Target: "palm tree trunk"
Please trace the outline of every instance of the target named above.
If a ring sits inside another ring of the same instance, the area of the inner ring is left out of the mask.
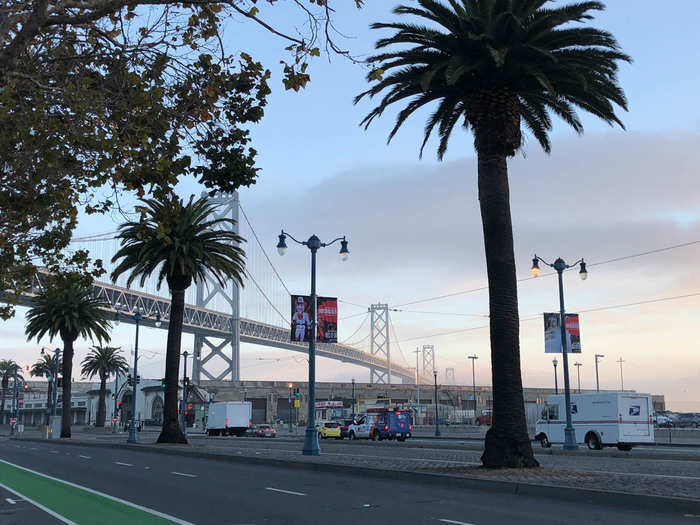
[[[164,401],[164,413],[162,430],[156,443],[188,443],[180,427],[179,420],[178,402],[179,364],[183,323],[185,291],[184,289],[179,290],[171,289],[171,307],[166,350],[165,384]]]
[[[106,377],[101,376],[99,397],[96,418],[96,427],[105,427],[106,407],[105,403],[106,393]]]
[[[510,212],[507,162],[506,155],[478,154],[478,182],[489,287],[490,322],[493,398],[493,423],[486,436],[484,453],[481,458],[483,465],[488,468],[519,468],[540,466],[534,457],[526,426],[519,351],[519,320],[517,295],[516,267],[514,258],[512,225]]]
[[[48,383],[47,394],[47,405],[46,424],[50,426],[50,416],[51,412],[49,407],[51,406],[53,389],[53,381],[49,379]]]
[[[69,337],[63,340],[64,346],[63,351],[62,374],[62,413],[61,438],[71,438],[71,433],[72,414],[71,405],[71,395],[72,363],[74,351],[73,346],[73,342]]]

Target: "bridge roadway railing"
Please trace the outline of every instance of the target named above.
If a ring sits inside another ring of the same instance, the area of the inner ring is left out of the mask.
[[[101,299],[108,305],[107,310],[112,313],[123,312],[133,312],[138,308],[142,315],[141,325],[155,327],[156,317],[160,312],[161,322],[160,328],[167,328],[170,312],[170,302],[169,298],[144,293],[99,281],[93,284],[95,296]],[[185,304],[183,332],[230,340],[233,317],[229,314]],[[244,342],[279,348],[308,354],[308,343],[291,342],[289,329],[242,318],[240,318],[240,339]],[[317,355],[370,368],[387,369],[387,362],[373,355],[339,343],[317,343]],[[396,375],[408,382],[414,382],[415,370],[392,363],[392,374]],[[25,296],[23,303],[28,306],[33,296],[43,288],[43,280],[38,272],[31,292]],[[126,323],[133,323],[133,317],[129,315],[121,315],[120,320]]]

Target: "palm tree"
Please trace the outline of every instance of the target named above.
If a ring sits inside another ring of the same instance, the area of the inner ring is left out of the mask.
[[[623,126],[615,112],[614,104],[626,110],[626,100],[617,78],[618,62],[629,60],[610,33],[578,24],[592,19],[592,12],[605,9],[601,2],[589,1],[544,8],[549,0],[448,0],[449,5],[437,0],[418,0],[419,6],[397,6],[394,14],[417,16],[421,23],[374,23],[371,28],[394,30],[390,37],[377,40],[376,47],[387,51],[368,59],[374,66],[367,79],[374,84],[355,99],[383,94],[380,103],[362,120],[365,128],[395,102],[404,104],[389,135],[389,142],[409,116],[422,107],[434,102],[438,105],[427,120],[420,155],[434,129],[439,136],[438,159],[444,156],[452,130],[458,123],[473,134],[478,161],[478,195],[481,211],[489,287],[492,376],[494,393],[493,424],[487,433],[482,461],[486,467],[537,467],[526,430],[520,361],[516,272],[509,198],[507,160],[522,146],[522,125],[532,133],[546,153],[550,151],[551,112],[560,117],[578,133],[584,131],[576,108],[592,113],[609,124]]]
[[[30,375],[34,377],[45,377],[48,379],[47,398],[47,420],[46,418],[47,426],[50,422],[48,408],[51,406],[53,390],[53,381],[49,378],[53,377],[56,372],[56,357],[47,353],[40,358],[31,368]],[[58,361],[58,367],[61,368],[61,360],[59,356]]]
[[[164,422],[157,443],[188,443],[178,423],[178,377],[185,294],[186,289],[194,282],[204,282],[207,274],[212,275],[223,286],[227,279],[234,279],[242,284],[242,276],[244,272],[244,251],[237,245],[244,240],[234,232],[223,229],[234,224],[233,220],[225,218],[213,220],[207,218],[218,208],[203,197],[195,201],[191,197],[186,205],[178,196],[172,195],[158,199],[142,199],[142,221],[122,224],[120,233],[121,247],[111,261],[121,260],[111,276],[114,281],[125,272],[129,272],[127,287],[138,277],[142,286],[150,275],[157,271],[158,288],[166,280],[171,294],[171,304],[166,353],[164,405]]]
[[[15,370],[17,364],[12,360],[0,360],[0,383],[2,389],[0,411],[0,424],[4,424],[5,420],[5,406],[7,391],[9,387],[9,382],[10,378],[14,378]],[[18,378],[22,377],[18,371]]]
[[[106,391],[106,384],[108,377],[112,374],[128,371],[128,364],[124,357],[120,354],[121,347],[99,346],[92,346],[90,353],[82,360],[82,375],[91,378],[98,374],[100,381],[100,386],[98,406],[96,417],[96,427],[104,427],[105,423],[106,409],[105,403]]]
[[[71,390],[72,366],[74,351],[74,342],[80,337],[96,340],[100,343],[110,341],[110,335],[108,331],[111,327],[105,308],[106,304],[93,296],[91,286],[68,275],[50,277],[50,284],[35,298],[26,316],[27,322],[25,329],[28,341],[36,337],[38,341],[47,334],[51,340],[58,335],[63,342],[62,371],[62,415],[61,438],[71,438]]]

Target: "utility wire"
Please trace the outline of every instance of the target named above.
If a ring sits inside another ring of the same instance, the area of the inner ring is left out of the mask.
[[[265,293],[249,271],[246,268],[245,272],[251,281],[252,280],[255,285],[266,300],[270,305],[280,316],[284,320],[287,325],[290,325],[290,323],[286,316],[280,312],[274,304]]]
[[[579,313],[588,313],[609,310],[617,309],[656,303],[682,299],[700,296],[700,292],[687,294],[627,303],[590,308],[576,311]],[[402,340],[401,342],[407,342],[422,339],[429,339],[473,331],[482,329],[489,328],[489,325],[483,325],[446,332],[437,333],[423,336],[414,337]],[[540,313],[534,315],[525,317],[520,319],[520,322],[528,322],[542,319]]]
[[[367,309],[367,307],[366,305],[362,305],[348,301],[340,299],[338,299],[338,302],[351,305],[354,306],[365,309]]]
[[[586,264],[589,267],[598,266],[644,256],[668,251],[700,244],[700,240],[688,242],[665,247],[646,251],[615,258]],[[395,308],[439,300],[452,297],[470,294],[476,292],[488,290],[488,285],[480,287],[442,295],[423,299],[416,300],[396,305]],[[517,279],[517,282],[522,282],[532,280],[537,278],[533,276]],[[557,274],[556,272],[542,273],[539,278]]]
[[[401,348],[395,328],[394,323],[389,320],[389,322],[393,336],[394,336],[394,341],[399,350],[399,352],[406,366],[408,367],[410,366]]]
[[[468,317],[487,318],[490,316],[487,314],[471,314],[463,313],[445,312],[423,311],[406,310],[398,309],[391,309],[392,312],[408,313],[423,314],[432,315],[451,316]]]

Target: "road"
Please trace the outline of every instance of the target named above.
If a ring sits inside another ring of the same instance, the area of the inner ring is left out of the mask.
[[[676,514],[660,514],[562,501],[383,479],[374,479],[358,474],[301,471],[286,467],[251,465],[137,451],[45,443],[25,443],[3,440],[0,446],[0,483],[19,492],[32,493],[32,499],[50,508],[63,504],[61,514],[77,524],[136,523],[259,524],[367,524],[380,523],[481,525],[512,523],[526,524],[605,523],[663,524],[683,521],[700,523],[698,518]],[[44,524],[58,522],[26,502],[6,503],[1,506],[0,524]],[[100,493],[86,493],[98,502],[89,503],[81,486]],[[75,484],[71,486],[43,477],[38,473]],[[158,512],[172,516],[169,521]],[[6,496],[2,497],[20,499],[17,495]],[[60,502],[55,492],[60,490]]]

